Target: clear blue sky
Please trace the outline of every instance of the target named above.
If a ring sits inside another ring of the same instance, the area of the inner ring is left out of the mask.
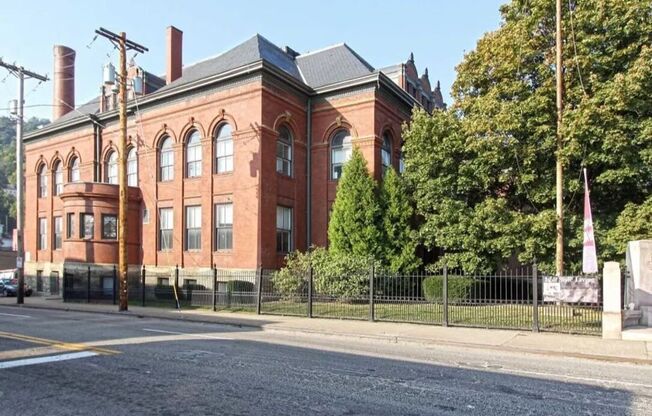
[[[101,67],[110,58],[117,65],[117,54],[107,40],[100,38],[90,45],[95,29],[101,26],[116,32],[125,31],[129,38],[148,47],[151,51],[136,58],[138,64],[154,74],[165,73],[165,28],[173,24],[184,32],[184,63],[189,64],[220,53],[259,33],[281,47],[287,45],[300,52],[315,50],[344,41],[376,68],[402,62],[413,52],[419,73],[428,66],[431,83],[441,80],[445,100],[450,103],[449,91],[455,76],[455,67],[483,34],[500,26],[499,6],[507,0],[421,0],[389,2],[367,0],[289,1],[152,1],[95,0],[77,1],[28,1],[3,2],[0,18],[0,55],[5,61],[18,63],[36,72],[52,75],[52,46],[59,43],[77,50],[76,71],[76,104],[80,105],[97,95],[101,81]],[[30,81],[26,85],[26,105],[52,104],[52,82],[35,88],[38,82]],[[10,76],[5,79],[6,70],[0,68],[0,109],[16,96],[16,80]],[[25,116],[51,117],[51,107],[32,107],[25,110]],[[7,115],[7,111],[2,109],[0,115]]]

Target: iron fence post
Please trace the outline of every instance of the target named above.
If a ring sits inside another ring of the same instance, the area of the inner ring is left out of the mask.
[[[177,308],[178,309],[180,310],[180,303],[179,282],[179,267],[178,265],[179,264],[175,265],[174,286],[175,299]]]
[[[262,267],[259,267],[256,272],[257,288],[257,293],[256,312],[259,316],[261,313],[262,291],[263,277],[263,271]]]
[[[91,270],[90,266],[88,266],[87,271],[87,303],[90,303],[91,297],[91,292],[90,294],[91,286]]]
[[[447,264],[444,264],[443,269],[443,280],[442,284],[443,304],[443,315],[442,326],[447,327],[449,323],[448,309],[448,271]]]
[[[146,305],[146,268],[144,264],[143,264],[141,272],[141,298],[142,306],[145,307]]]
[[[313,316],[313,268],[312,265],[309,269],[308,282],[308,307],[307,314],[308,318],[312,318]]]
[[[116,293],[117,273],[115,264],[114,263],[113,268],[112,281],[113,279],[112,286],[112,301],[113,305],[116,305],[116,297],[117,299]]]
[[[213,274],[212,291],[212,309],[215,313],[216,309],[217,301],[217,272],[216,263],[215,265],[214,263],[212,272],[213,271],[212,276]]]
[[[67,300],[66,292],[67,284],[66,286],[67,281],[66,277],[67,277],[66,273],[66,269],[64,266],[62,271],[63,273],[63,302],[65,303]]]
[[[374,264],[372,261],[371,270],[370,268],[369,287],[369,321],[374,321],[375,319],[374,292],[374,278],[375,272],[374,268]]]
[[[532,289],[533,297],[533,309],[532,314],[533,312],[532,328],[533,332],[539,332],[538,294],[538,268],[535,260],[532,267],[532,277],[533,291]]]

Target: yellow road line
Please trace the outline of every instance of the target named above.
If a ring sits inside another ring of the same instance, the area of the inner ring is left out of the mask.
[[[0,331],[0,338],[5,338],[10,339],[43,345],[65,350],[82,351],[86,350],[95,352],[99,354],[108,355],[119,354],[119,351],[103,348],[94,347],[83,343],[70,343],[25,335]]]
[[[37,347],[21,349],[2,351],[0,351],[0,361],[5,360],[20,358],[40,356],[58,353],[60,350],[54,347],[46,346],[41,347]]]

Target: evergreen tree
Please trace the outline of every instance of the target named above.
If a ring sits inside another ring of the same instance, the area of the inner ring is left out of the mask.
[[[380,211],[376,194],[376,183],[369,173],[366,161],[358,148],[354,148],[350,160],[345,164],[342,175],[338,184],[336,198],[333,206],[328,230],[329,244],[329,250],[335,255],[352,256],[368,258],[376,258],[380,254],[381,242],[381,233],[378,226]]]
[[[382,262],[392,273],[408,273],[414,271],[420,264],[416,254],[416,243],[411,226],[413,210],[406,191],[404,181],[391,166],[386,172],[380,188],[380,203],[382,215],[381,221],[383,237],[382,250]]]

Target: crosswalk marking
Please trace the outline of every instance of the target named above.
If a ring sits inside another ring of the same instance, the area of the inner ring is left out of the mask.
[[[91,351],[82,351],[80,352],[70,353],[57,355],[40,357],[16,360],[0,362],[0,369],[5,369],[39,364],[64,361],[77,359],[90,357],[99,355],[98,353]]]

